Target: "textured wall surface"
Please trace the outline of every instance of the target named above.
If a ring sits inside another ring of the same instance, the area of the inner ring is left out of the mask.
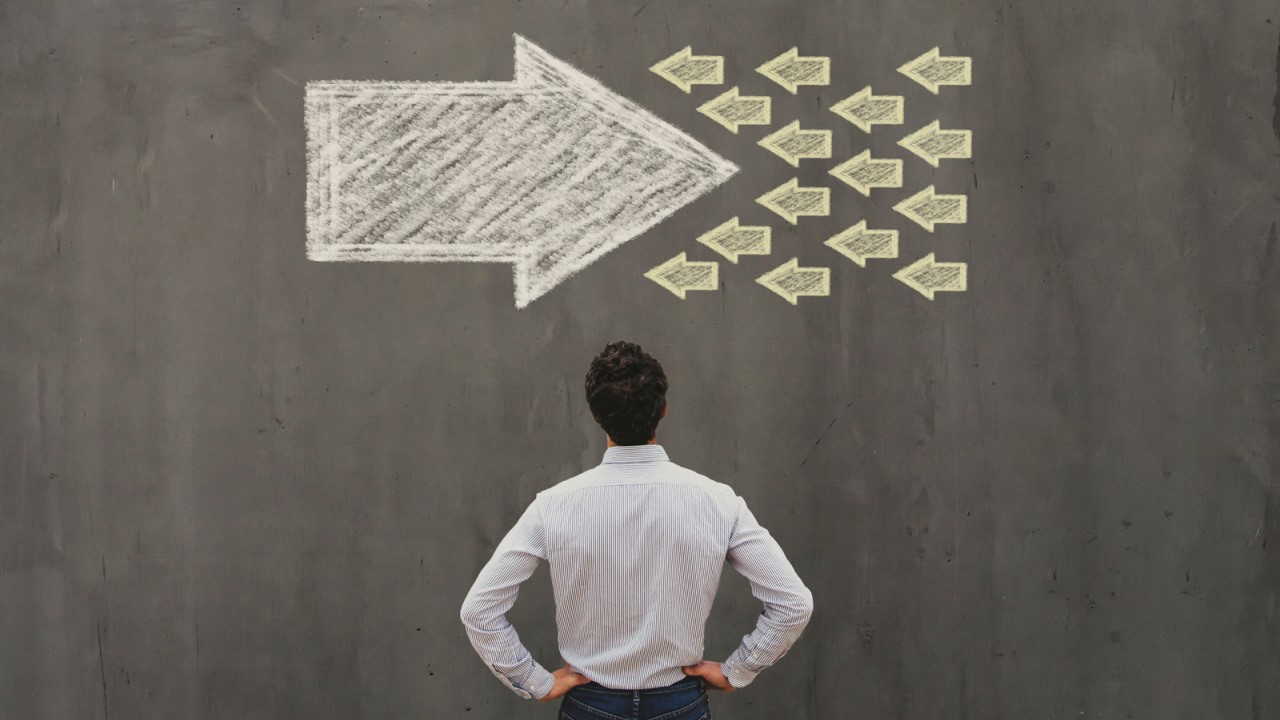
[[[605,444],[581,397],[587,360],[611,339],[633,339],[661,358],[671,379],[670,412],[658,435],[674,460],[736,487],[783,546],[815,594],[815,616],[798,645],[746,690],[711,698],[716,718],[1169,718],[1251,720],[1280,717],[1280,13],[1273,0],[1061,2],[456,0],[418,3],[2,0],[0,7],[0,708],[2,718],[538,718],[556,712],[503,689],[473,653],[457,615],[474,575],[536,492],[598,462]],[[527,306],[514,308],[511,267],[499,264],[318,263],[306,260],[304,85],[309,79],[509,81],[516,32],[695,137],[743,169],[735,177]],[[646,68],[685,46],[726,57],[726,83],[773,97],[774,128],[792,120],[835,130],[833,163],[864,150],[907,158],[905,191],[930,184],[969,196],[968,222],[928,233],[895,215],[891,190],[864,199],[809,160],[797,171],[755,144],[768,127],[730,133],[694,110],[724,87],[681,92]],[[892,278],[887,260],[858,269],[821,242],[861,218],[902,229],[902,263],[930,252],[969,264],[968,290],[928,300]],[[678,253],[720,260],[693,238],[733,216],[774,227],[773,255],[720,263],[720,289],[679,300],[641,274]],[[549,577],[543,565],[509,616],[542,664],[559,668]],[[752,626],[761,606],[730,570],[709,625],[707,659],[723,660]],[[826,109],[866,85],[906,98],[906,125],[865,135]],[[894,146],[898,137],[931,121],[973,130],[973,160],[945,160],[937,170]],[[785,224],[753,199],[792,177],[832,187],[832,216]],[[753,68],[794,45],[831,59],[832,85],[787,94]],[[790,257],[832,268],[831,296],[788,304],[753,278]],[[929,93],[894,70],[931,47],[973,58],[974,86]]]

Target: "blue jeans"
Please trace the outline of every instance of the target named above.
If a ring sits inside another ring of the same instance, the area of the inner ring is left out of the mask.
[[[711,720],[710,706],[704,679],[697,676],[689,676],[668,686],[636,690],[613,689],[591,682],[573,687],[562,698],[559,720]]]

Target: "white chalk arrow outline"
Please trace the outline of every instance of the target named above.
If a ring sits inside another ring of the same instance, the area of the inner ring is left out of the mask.
[[[498,262],[513,264],[516,307],[522,309],[607,253],[634,238],[734,175],[739,168],[685,133],[516,34],[514,81],[460,83],[315,81],[306,84],[305,119],[307,134],[307,258],[319,261]]]

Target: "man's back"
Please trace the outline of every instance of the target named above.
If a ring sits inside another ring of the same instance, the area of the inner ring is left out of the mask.
[[[726,677],[737,688],[750,683],[758,672],[783,656],[799,636],[812,612],[812,597],[771,535],[758,524],[743,500],[728,486],[670,462],[660,444],[609,447],[601,465],[540,492],[497,550],[464,603],[464,616],[472,612],[469,634],[479,650],[497,638],[481,630],[486,624],[480,606],[517,576],[528,577],[530,559],[548,560],[554,589],[560,654],[576,671],[607,687],[636,689],[663,687],[686,677],[682,669],[703,659],[705,626],[726,560],[750,582],[753,594],[766,604],[755,629],[722,666]],[[524,672],[530,660],[491,666],[496,676],[537,687],[536,671]]]

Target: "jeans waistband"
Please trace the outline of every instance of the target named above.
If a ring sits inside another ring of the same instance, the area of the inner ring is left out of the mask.
[[[689,676],[670,685],[663,687],[636,689],[627,689],[609,688],[593,681],[576,686],[572,690],[581,689],[599,693],[609,694],[630,695],[637,693],[644,695],[653,695],[685,690],[696,687],[701,687],[704,681],[698,676]]]

